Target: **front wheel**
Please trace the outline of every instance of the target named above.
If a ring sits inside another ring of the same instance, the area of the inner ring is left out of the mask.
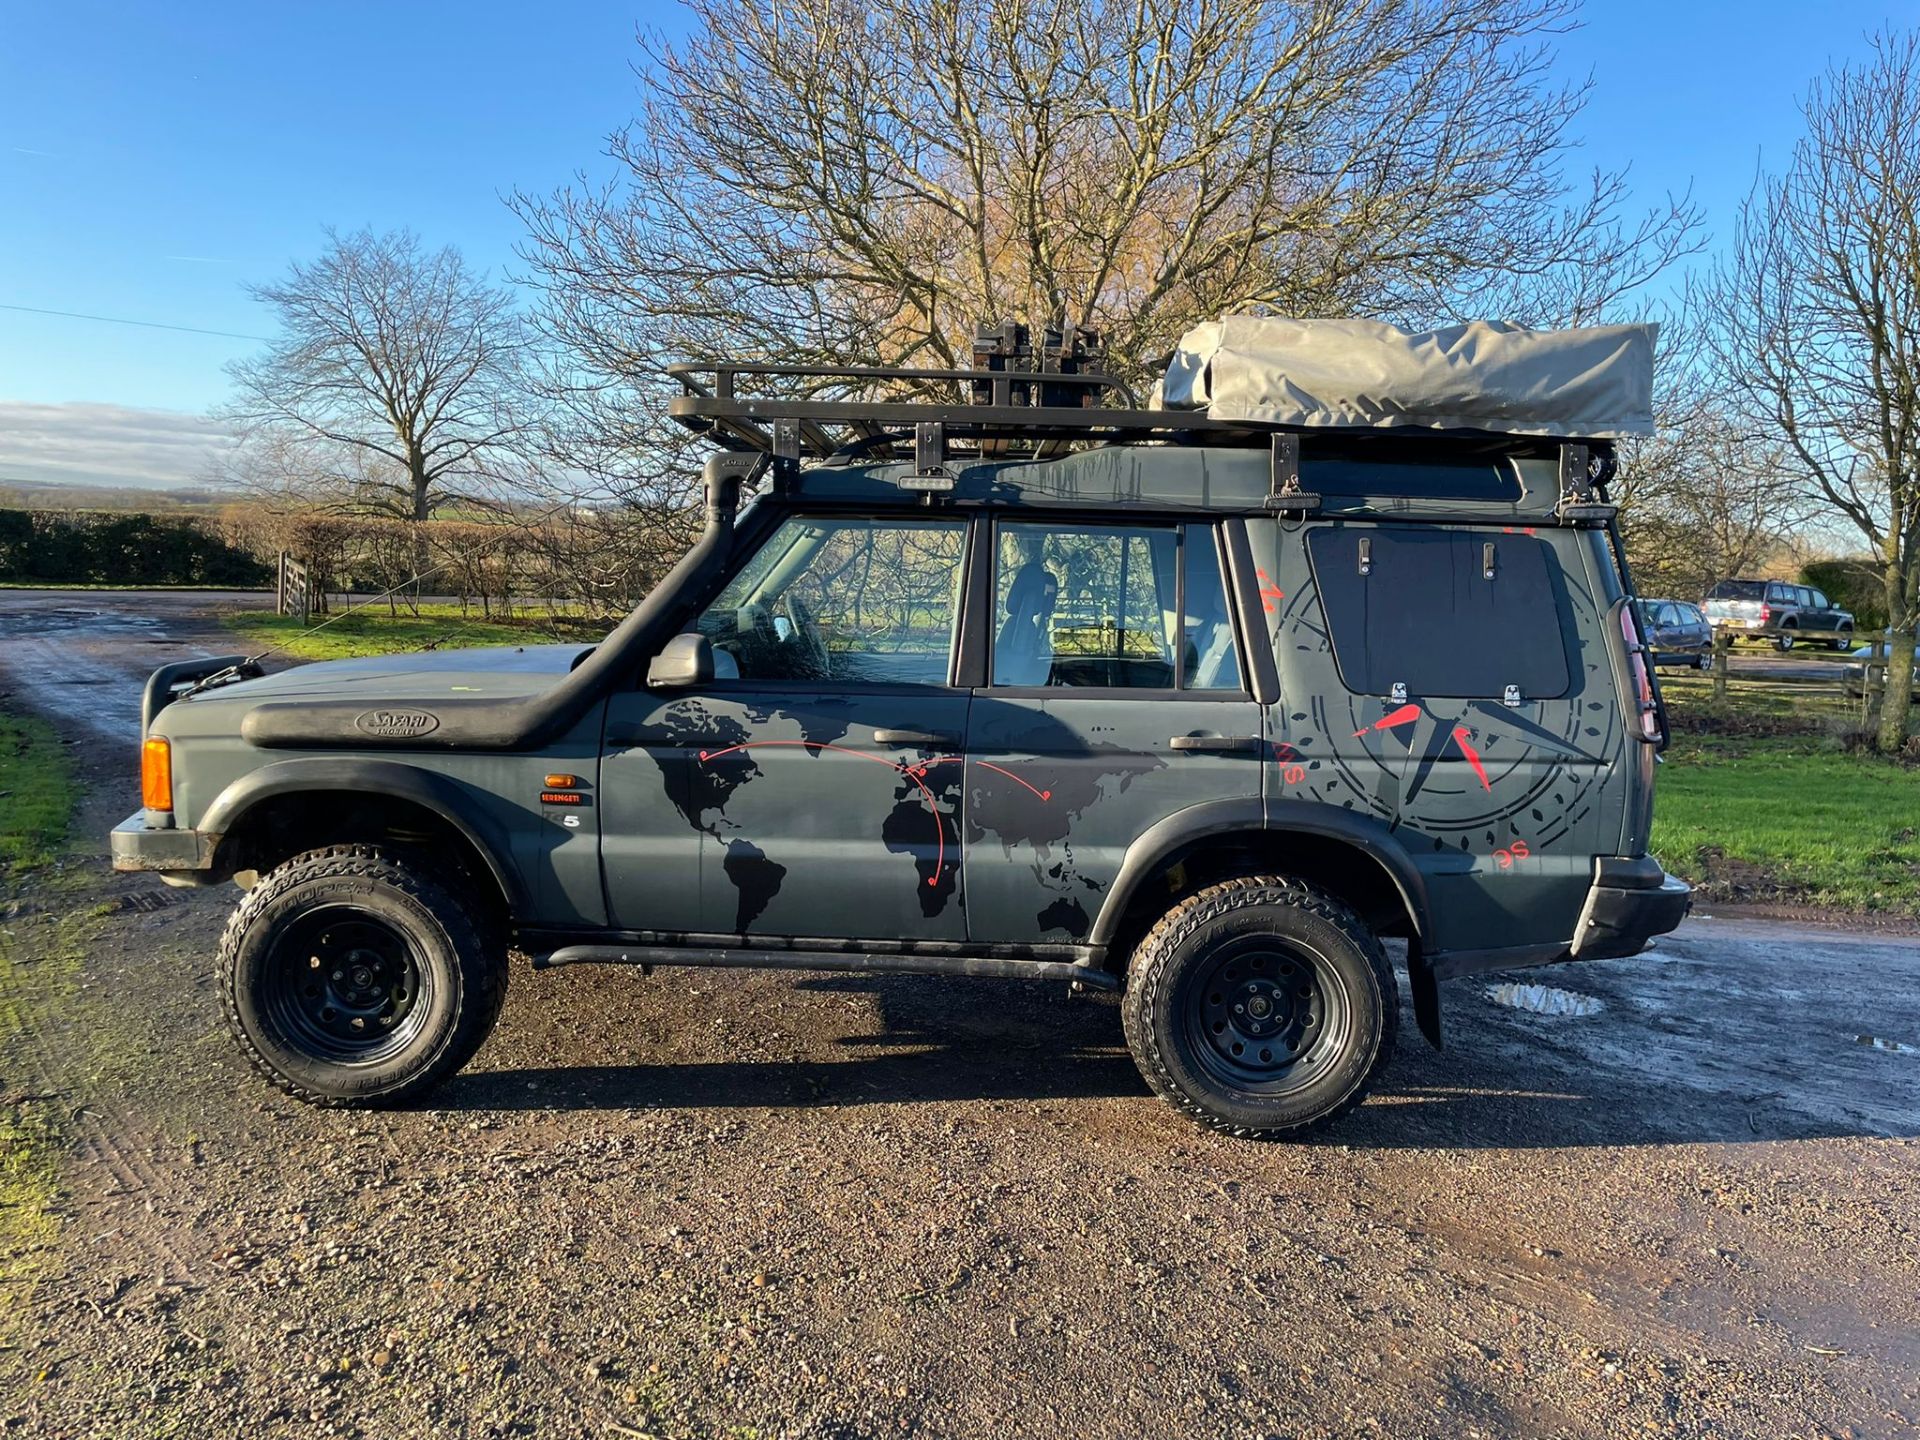
[[[1297,1139],[1325,1126],[1358,1104],[1392,1052],[1397,1030],[1397,997],[1391,969],[1378,940],[1348,908],[1307,884],[1280,877],[1248,877],[1218,884],[1188,897],[1156,923],[1136,951],[1122,1008],[1128,1044],[1143,1075],[1157,1093],[1202,1126],[1247,1139]]]
[[[437,1086],[466,1063],[489,1034],[501,1008],[507,980],[506,949],[436,877],[422,867],[370,846],[342,846],[306,852],[277,867],[249,891],[227,924],[219,951],[219,980],[229,1028],[256,1069],[295,1098],[321,1106],[368,1106],[412,1099]]]
[[[1847,652],[1853,648],[1853,639],[1851,630],[1841,629],[1829,643],[1831,649],[1837,652]]]

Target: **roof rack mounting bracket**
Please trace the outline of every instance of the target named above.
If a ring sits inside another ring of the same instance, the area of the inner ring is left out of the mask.
[[[901,478],[900,483],[903,488],[929,494],[953,491],[956,479],[946,464],[946,435],[944,422],[936,421],[918,421],[915,426],[914,467],[912,473]]]
[[[1578,443],[1564,443],[1559,449],[1559,497],[1555,509],[1556,516],[1563,523],[1578,526],[1604,525],[1614,518],[1618,508],[1606,501],[1604,491],[1599,488],[1613,472],[1614,464],[1610,456],[1602,458],[1596,475],[1590,446]]]
[[[773,488],[775,493],[787,493],[797,485],[800,473],[801,449],[801,437],[799,421],[777,417],[772,424]]]
[[[1300,483],[1300,435],[1292,433],[1275,433],[1271,442],[1271,467],[1270,490],[1264,507],[1272,511],[1309,513],[1320,509],[1321,498],[1318,494],[1302,490]]]

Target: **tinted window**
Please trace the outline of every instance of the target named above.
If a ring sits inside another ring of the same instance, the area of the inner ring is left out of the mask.
[[[1707,599],[1716,600],[1758,601],[1764,598],[1765,587],[1764,582],[1747,580],[1728,580],[1717,583],[1708,593]]]
[[[1201,527],[1157,526],[1101,527],[1009,522],[997,526],[996,629],[992,655],[992,684],[1009,687],[1056,686],[1117,688],[1239,690],[1240,673],[1229,608],[1212,532]],[[1180,608],[1183,562],[1185,567],[1185,615]]]
[[[1795,603],[1792,588],[1782,583],[1773,583],[1767,587],[1767,597],[1769,602],[1774,604],[1791,605]]]
[[[1545,541],[1522,535],[1407,527],[1342,527],[1321,528],[1309,537],[1309,551],[1338,666],[1347,688],[1357,693],[1386,696],[1398,682],[1414,696],[1498,698],[1513,684],[1527,697],[1552,698],[1567,693],[1570,675],[1560,615],[1557,561]],[[1494,579],[1486,579],[1484,546],[1494,545]],[[1368,573],[1361,573],[1361,545],[1367,545]]]
[[[965,540],[965,522],[796,519],[786,521],[738,573],[696,623],[714,644],[719,679],[844,684],[945,684],[948,677]]]

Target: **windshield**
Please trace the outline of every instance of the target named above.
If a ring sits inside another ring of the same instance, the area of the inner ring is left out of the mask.
[[[1727,580],[1718,583],[1708,592],[1707,600],[1761,601],[1764,597],[1765,582],[1752,580]]]

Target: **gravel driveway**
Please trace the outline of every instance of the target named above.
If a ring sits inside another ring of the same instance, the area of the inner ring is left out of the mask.
[[[61,1233],[36,1285],[0,1312],[0,1435],[74,1436],[474,1435],[718,1437],[1911,1435],[1920,1415],[1920,941],[1725,919],[1695,919],[1644,956],[1450,985],[1448,1053],[1409,1038],[1376,1095],[1323,1146],[1263,1148],[1199,1133],[1149,1096],[1126,1055],[1112,1001],[992,982],[706,971],[516,970],[500,1030],[433,1108],[376,1114],[316,1113],[256,1082],[220,1030],[209,960],[232,893],[171,891],[88,858],[3,896],[0,1102],[55,1123],[65,1143]],[[89,783],[80,842],[92,855],[136,800],[132,748],[139,678],[176,652],[223,648],[190,601],[92,594],[60,602],[0,592],[0,690],[66,731]],[[1489,998],[1506,981],[1556,986],[1600,1003],[1545,1015]]]

